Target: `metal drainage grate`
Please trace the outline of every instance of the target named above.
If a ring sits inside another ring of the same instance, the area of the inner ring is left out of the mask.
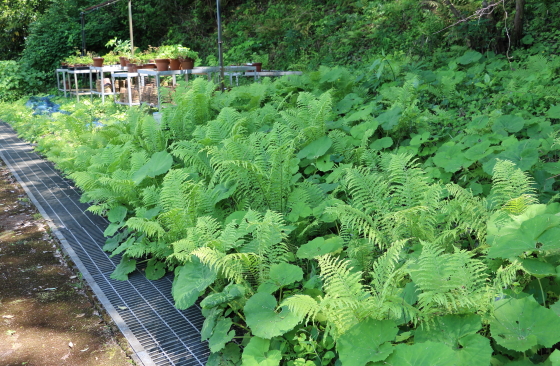
[[[65,250],[77,266],[100,301],[128,341],[136,355],[136,360],[145,366],[154,365],[174,365],[179,366],[202,365],[206,363],[209,353],[208,344],[200,342],[200,331],[204,320],[200,308],[195,305],[183,312],[175,308],[171,294],[172,275],[170,274],[157,281],[150,281],[138,270],[131,274],[128,281],[118,281],[110,279],[110,275],[120,260],[120,256],[110,257],[102,250],[105,240],[103,232],[109,223],[103,218],[85,211],[88,206],[79,202],[80,194],[70,181],[63,178],[50,162],[44,160],[34,153],[30,145],[17,138],[16,134],[8,124],[0,122],[0,156],[4,161],[53,230],[61,242]]]

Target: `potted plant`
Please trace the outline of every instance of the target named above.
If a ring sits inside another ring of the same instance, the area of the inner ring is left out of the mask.
[[[261,54],[253,53],[251,57],[252,58],[252,62],[248,65],[257,67],[256,68],[256,72],[261,72],[262,70],[262,66],[263,64],[267,65],[268,61],[268,54]]]
[[[132,52],[130,40],[120,40],[115,38],[108,41],[105,46],[113,48],[112,52],[118,56],[120,61],[121,66],[123,67],[127,65],[127,59],[132,56]]]
[[[104,62],[104,63],[108,65],[112,65],[119,64],[119,56],[112,51],[110,51],[110,52],[104,55],[103,54]]]
[[[181,66],[181,69],[190,69],[194,68],[194,64],[199,58],[198,54],[196,51],[189,49],[191,48],[179,46],[178,51],[178,58],[180,62]]]
[[[127,60],[127,71],[130,73],[136,73],[138,69],[140,64],[141,64],[141,60],[138,58],[131,58]]]
[[[102,57],[100,57],[96,54],[92,54],[92,59],[94,68],[95,67],[101,67],[103,66],[104,58]]]
[[[138,54],[137,57],[143,65],[142,68],[144,68],[151,69],[156,67],[156,63],[155,65],[154,60],[156,58],[157,52],[157,48],[151,47],[153,46],[148,46],[148,49],[147,49],[141,53]]]
[[[161,46],[158,50],[155,61],[156,65],[158,71],[165,71],[169,70],[170,58],[175,57],[175,53],[174,48],[173,46]]]

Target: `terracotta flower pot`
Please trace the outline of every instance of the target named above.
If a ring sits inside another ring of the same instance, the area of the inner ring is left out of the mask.
[[[170,59],[170,70],[180,70],[180,66],[181,66],[179,59]]]
[[[185,70],[194,68],[194,59],[188,58],[181,58],[180,61],[181,69]]]
[[[248,65],[251,66],[255,66],[256,68],[256,72],[261,72],[262,67],[262,63],[252,63]]]
[[[127,65],[128,69],[128,72],[131,73],[136,73],[138,69],[138,65],[132,63],[128,63]]]
[[[102,67],[103,65],[104,58],[100,57],[93,57],[93,66],[96,67]]]
[[[127,66],[127,61],[129,60],[125,57],[119,57],[120,65],[123,67]]]
[[[157,67],[157,71],[168,71],[170,61],[168,60],[170,59],[155,59],[156,67]]]

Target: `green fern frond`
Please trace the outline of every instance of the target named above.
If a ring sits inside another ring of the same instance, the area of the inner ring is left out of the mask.
[[[279,307],[287,306],[289,310],[297,315],[304,323],[308,323],[314,320],[321,308],[318,302],[312,297],[308,295],[297,294],[287,298],[283,300]]]
[[[166,233],[159,223],[145,219],[136,217],[131,217],[126,221],[125,226],[132,230],[145,234],[149,237],[156,238],[160,238]]]
[[[466,251],[456,250],[453,254],[445,253],[441,247],[431,243],[423,243],[422,253],[417,262],[409,267],[409,274],[421,292],[418,297],[418,304],[424,316],[431,316],[431,314],[442,313],[458,314],[476,311],[486,307],[486,303],[491,295],[487,283],[486,266],[480,261],[471,257],[475,254]]]
[[[536,191],[533,180],[528,174],[517,168],[515,164],[510,161],[498,159],[493,170],[493,186],[488,200],[493,203],[494,207],[508,209],[507,205],[510,203],[509,208],[522,213],[529,205],[538,203],[538,199],[536,195]]]

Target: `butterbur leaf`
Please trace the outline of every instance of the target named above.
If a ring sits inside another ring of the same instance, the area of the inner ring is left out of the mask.
[[[525,271],[536,277],[541,278],[556,275],[556,268],[552,264],[538,260],[538,259],[527,258],[522,260],[522,264]]]
[[[131,258],[126,255],[123,255],[119,264],[115,269],[111,275],[110,278],[121,281],[125,281],[128,280],[128,275],[136,269],[136,260]]]
[[[433,325],[421,327],[418,328],[415,333],[415,341],[419,343],[430,341],[445,343],[452,347],[455,346],[460,338],[470,334],[474,334],[482,328],[480,316],[474,314],[462,316],[460,315],[448,315],[436,318]]]
[[[161,261],[154,258],[152,258],[148,261],[147,266],[145,272],[146,277],[150,280],[157,280],[161,278],[165,275],[166,271],[166,267],[165,263]]]
[[[369,319],[354,326],[338,338],[336,346],[342,365],[347,366],[360,366],[365,365],[369,362],[381,361],[387,358],[394,349],[389,342],[394,340],[398,332],[398,329],[394,321],[386,320],[377,320]]]
[[[492,131],[497,132],[504,131],[512,133],[518,132],[524,127],[525,123],[524,119],[522,117],[513,115],[502,115],[495,120],[492,126]]]
[[[490,321],[490,328],[492,336],[498,344],[508,349],[520,352],[526,351],[538,344],[545,347],[551,347],[556,343],[560,341],[560,318],[553,311],[538,304],[534,298],[531,296],[520,299],[505,299],[495,302],[495,308],[494,317]]]
[[[560,317],[560,301],[558,301],[552,305],[549,306],[549,308],[553,311]]]
[[[422,132],[424,133],[414,135],[411,140],[410,143],[411,146],[419,146],[427,141],[430,137],[430,133],[428,132]]]
[[[525,139],[513,143],[507,146],[507,149],[489,159],[483,166],[483,170],[490,175],[492,175],[494,167],[498,159],[512,161],[520,170],[527,171],[537,163],[539,158],[539,154],[538,149],[541,143],[540,140],[534,139]]]
[[[138,171],[133,174],[132,179],[136,185],[140,184],[147,176],[153,178],[157,176],[168,172],[171,167],[173,163],[173,159],[171,155],[165,151],[161,151],[153,154],[149,161],[141,167]]]
[[[235,330],[230,330],[232,323],[231,318],[221,318],[217,323],[214,328],[213,333],[209,340],[209,345],[210,351],[214,353],[219,351],[224,348],[225,344],[232,340],[235,335]]]
[[[549,118],[560,119],[560,105],[555,105],[557,106],[553,106],[547,111],[547,115]]]
[[[434,157],[433,160],[436,166],[443,168],[447,172],[452,173],[457,171],[464,167],[466,168],[472,164],[471,160],[467,159],[462,151],[463,147],[452,142],[448,142],[440,147]]]
[[[350,135],[357,139],[362,139],[362,138],[368,130],[369,130],[373,132],[377,129],[378,125],[378,121],[368,121],[364,122],[354,126],[350,129]]]
[[[381,150],[385,148],[387,148],[393,145],[393,141],[391,137],[384,137],[374,141],[370,146],[371,149],[376,150]]]
[[[476,51],[470,50],[469,50],[465,52],[465,54],[457,59],[457,63],[464,65],[470,64],[476,62],[482,58],[482,54]]]
[[[209,267],[202,264],[197,257],[192,256],[192,260],[184,265],[180,266],[175,269],[175,276],[172,287],[172,294],[175,301],[175,306],[179,309],[186,309],[193,305],[199,296],[201,292],[214,282],[216,278],[216,273],[211,269]]]
[[[109,210],[107,217],[110,222],[113,223],[119,223],[123,222],[123,221],[126,216],[127,212],[127,208],[121,205],[119,205]]]
[[[206,366],[232,366],[239,365],[241,357],[241,353],[240,349],[238,345],[232,342],[233,343],[228,343],[222,351],[218,353],[214,353],[209,356]]]
[[[442,343],[428,342],[423,343],[417,343],[412,345],[400,344],[394,347],[393,353],[386,359],[385,363],[389,365],[398,366],[445,366],[454,365],[456,360],[455,352],[448,346]]]
[[[309,242],[301,246],[298,250],[296,254],[298,258],[302,258],[311,259],[318,256],[334,252],[342,248],[344,242],[342,238],[338,236],[327,239],[320,237],[316,238]]]
[[[486,128],[488,124],[489,120],[488,116],[482,115],[478,115],[480,116],[473,116],[471,122],[466,126],[470,129],[481,130]]]
[[[230,284],[225,287],[223,291],[219,293],[215,293],[208,296],[203,299],[200,304],[202,308],[212,308],[231,301],[235,300],[244,296],[245,294],[245,288],[243,285],[235,284]]]
[[[397,106],[388,111],[385,112],[379,115],[376,119],[381,126],[385,130],[390,130],[394,128],[399,122],[402,111],[402,108]]]
[[[350,93],[343,98],[343,99],[338,102],[335,108],[335,112],[339,114],[343,114],[347,113],[351,110],[354,105],[358,104],[362,104],[363,100],[364,99],[360,97],[356,94],[354,93]]]
[[[462,365],[466,366],[473,365],[489,365],[493,350],[488,339],[475,333],[482,328],[480,316],[473,314],[464,316],[458,315],[447,315],[442,317],[436,318],[434,324],[429,327],[420,328],[415,331],[415,342],[420,343],[429,341],[443,343],[456,351],[456,356],[458,361],[455,365]]]
[[[324,155],[332,145],[332,140],[328,136],[324,136],[312,142],[306,146],[297,154],[297,158],[302,159],[306,158],[311,160],[316,159]]]
[[[255,336],[267,339],[281,335],[293,329],[299,323],[300,319],[286,307],[283,307],[277,311],[277,303],[275,297],[266,293],[258,292],[248,300],[244,308],[244,312],[246,316],[246,322]]]
[[[299,281],[303,280],[303,270],[298,266],[287,263],[278,263],[280,264],[275,264],[270,267],[269,280],[260,285],[257,292],[262,292],[271,293],[282,287],[293,283]]]
[[[489,149],[491,145],[491,141],[485,140],[483,142],[477,143],[473,146],[464,151],[464,157],[469,160],[474,161],[472,162],[477,161],[485,157],[491,153],[491,149]]]
[[[552,366],[560,366],[560,352],[557,348],[554,352],[551,353],[548,359],[551,363]]]
[[[496,236],[487,255],[491,258],[501,257],[502,258],[511,258],[520,255],[526,251],[532,251],[539,250],[539,251],[560,249],[560,227],[556,226],[560,224],[560,217],[550,214],[544,214],[532,217],[523,221],[518,228],[506,227],[502,229],[499,233],[507,233],[504,235]]]
[[[491,360],[493,350],[490,344],[490,340],[487,338],[479,334],[471,334],[463,337],[458,340],[460,347],[456,352],[458,362],[455,364],[458,366],[485,365],[489,365]]]
[[[334,162],[330,159],[331,155],[325,155],[317,159],[316,164],[317,169],[323,172],[326,172],[331,170],[334,166]]]
[[[257,337],[252,337],[243,351],[242,358],[242,366],[275,366],[279,365],[282,357],[280,350],[269,350],[270,344],[270,340]]]
[[[112,223],[108,225],[104,232],[104,236],[109,237],[115,235],[115,234],[122,226],[122,224],[118,223]]]
[[[362,109],[349,115],[347,115],[345,119],[346,123],[352,122],[360,120],[367,120],[372,117],[371,112],[373,111],[374,105],[370,104],[368,105]],[[368,126],[368,129],[371,128],[374,130],[378,127],[378,123],[371,123],[371,127]]]

